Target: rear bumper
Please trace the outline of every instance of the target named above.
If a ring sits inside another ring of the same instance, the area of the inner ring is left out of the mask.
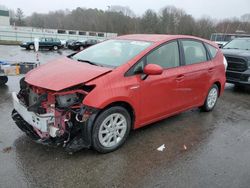
[[[250,85],[250,69],[247,70],[243,72],[229,71],[228,69],[226,72],[226,81],[229,83],[244,85]]]

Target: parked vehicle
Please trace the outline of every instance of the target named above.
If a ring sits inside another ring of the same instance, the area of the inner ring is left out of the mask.
[[[70,39],[66,41],[66,48],[68,48],[68,46],[73,44],[73,43],[77,41],[73,39]]]
[[[63,48],[66,48],[66,45],[67,41],[65,40],[60,40],[61,44]]]
[[[213,41],[219,45],[219,47],[221,47],[230,41],[236,38],[250,37],[250,34],[240,33],[233,33],[235,34],[231,33],[232,34],[224,33],[212,33],[210,40]]]
[[[102,42],[73,55],[46,64],[29,72],[20,83],[20,90],[18,94],[13,93],[14,108],[12,116],[18,127],[37,142],[48,145],[63,145],[68,152],[73,152],[85,148],[93,148],[99,152],[106,153],[118,149],[126,140],[131,129],[136,129],[192,108],[199,107],[205,111],[211,111],[215,107],[218,97],[223,94],[225,82],[225,67],[223,63],[224,56],[215,43],[197,37],[173,35],[126,35]]]
[[[58,49],[63,47],[63,45],[59,39],[53,38],[40,38],[39,41],[39,48],[54,50],[58,50]],[[25,42],[20,45],[22,47],[27,49],[28,50],[34,50],[35,47],[34,42],[35,41],[31,41],[29,42]]]
[[[86,48],[96,44],[100,42],[99,41],[95,39],[90,39],[86,40],[76,41],[70,44],[68,44],[68,48],[76,51],[80,51]]]
[[[231,41],[225,45],[222,49],[222,51],[227,60],[228,64],[227,70],[226,73],[226,78],[228,83],[232,83],[236,85],[250,85],[250,37],[248,38],[238,38]]]

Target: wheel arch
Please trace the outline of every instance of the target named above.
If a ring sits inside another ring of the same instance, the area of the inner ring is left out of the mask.
[[[101,109],[99,113],[102,112],[102,111],[115,106],[120,106],[126,109],[129,114],[131,118],[131,126],[132,130],[134,128],[135,118],[136,118],[135,111],[131,104],[125,101],[117,101],[110,103],[106,105],[105,106],[105,107]]]
[[[219,91],[219,97],[221,94],[221,87],[222,87],[220,82],[218,81],[216,81],[212,84],[214,84],[218,87]]]

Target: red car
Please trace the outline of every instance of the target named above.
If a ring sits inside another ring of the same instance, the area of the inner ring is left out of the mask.
[[[14,108],[12,116],[18,127],[37,142],[48,145],[63,145],[68,152],[73,152],[85,148],[93,148],[102,153],[114,151],[124,143],[131,129],[136,129],[195,107],[199,107],[206,111],[211,111],[215,106],[218,97],[223,94],[225,83],[225,67],[223,63],[224,56],[218,48],[216,44],[206,40],[190,36],[172,35],[125,35],[100,43],[74,55],[55,60],[29,72],[20,82],[20,90],[18,94],[13,93]]]

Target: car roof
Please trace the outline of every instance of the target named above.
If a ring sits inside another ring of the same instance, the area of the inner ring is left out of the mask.
[[[126,40],[144,41],[156,43],[162,43],[170,40],[177,39],[194,39],[198,40],[203,41],[210,44],[214,46],[218,46],[213,42],[208,40],[193,36],[187,35],[173,35],[155,34],[132,34],[130,35],[126,35],[115,37],[115,39]]]

